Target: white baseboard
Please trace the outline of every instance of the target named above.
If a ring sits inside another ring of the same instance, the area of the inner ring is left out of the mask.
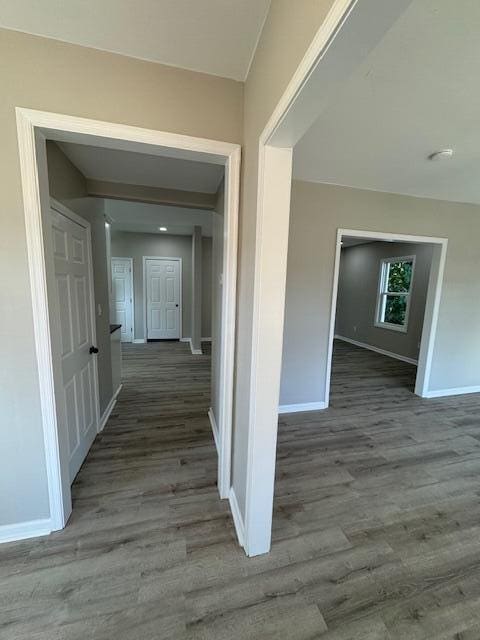
[[[53,526],[50,518],[48,519],[42,519],[0,526],[0,543],[4,543],[42,536],[48,535],[53,531]]]
[[[146,343],[146,341],[143,337],[142,339],[134,339],[133,342],[135,344],[142,344]]]
[[[240,545],[244,548],[245,546],[245,527],[236,496],[233,487],[230,490],[229,498],[229,502],[232,515],[237,536]]]
[[[121,383],[120,385],[114,394],[108,405],[105,410],[100,420],[98,432],[104,431],[103,430],[112,412],[117,400],[119,394],[121,390],[123,385]]]
[[[181,342],[190,342],[191,340],[191,338],[189,337],[182,337],[178,340]]]
[[[210,407],[208,411],[208,415],[212,429],[214,439],[216,448],[217,450],[217,454],[220,455],[219,446],[219,435],[218,428],[215,417],[213,411],[214,410]]]
[[[397,354],[380,348],[339,335],[335,335],[334,338],[349,343],[358,347],[373,351],[382,355],[406,362],[413,365],[418,365],[418,361],[414,359]]]
[[[201,342],[212,342],[212,338],[210,337],[202,337],[201,340]]]
[[[194,349],[193,344],[191,338],[189,340],[190,348],[192,355],[203,355],[203,353],[201,349]]]
[[[452,396],[461,395],[465,395],[469,394],[480,393],[480,386],[472,386],[466,387],[444,389],[440,390],[427,391],[423,397],[428,398],[436,398]]]
[[[325,402],[311,402],[307,403],[296,404],[284,405],[280,405],[278,409],[278,413],[282,414],[313,411],[322,410],[326,408],[327,406]]]

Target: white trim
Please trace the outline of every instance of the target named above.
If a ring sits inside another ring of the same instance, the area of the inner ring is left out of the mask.
[[[208,415],[211,426],[215,444],[217,451],[218,455],[220,453],[219,442],[219,433],[218,428],[212,407],[210,407],[208,411]]]
[[[87,144],[177,158],[192,159],[223,165],[225,169],[224,284],[222,298],[222,322],[219,426],[222,442],[222,453],[220,457],[218,485],[221,497],[227,497],[230,485],[233,382],[234,370],[238,224],[238,214],[241,148],[235,144],[120,124],[16,107],[17,133],[25,218],[28,264],[32,296],[33,324],[41,404],[41,417],[43,432],[52,530],[63,528],[71,511],[71,494],[65,471],[60,464],[60,457],[55,396],[55,386],[60,374],[56,351],[52,351],[52,341],[49,320],[49,296],[47,288],[47,274],[50,267],[46,264],[42,212],[48,190],[48,178],[46,170],[45,138],[61,141]],[[40,166],[36,144],[37,140],[42,142]]]
[[[245,546],[245,525],[241,513],[234,489],[231,487],[228,499],[229,499],[230,508],[232,515],[235,529],[237,537],[239,544],[247,550]]]
[[[212,337],[201,337],[201,342],[212,342]]]
[[[414,359],[382,349],[372,345],[354,340],[337,334],[335,334],[334,338],[356,346],[362,348],[378,353],[382,355],[402,361],[414,365],[418,365],[418,360]]]
[[[121,383],[118,388],[114,393],[101,418],[98,431],[103,431],[104,428],[114,408],[118,398],[118,396],[123,386]]]
[[[429,398],[436,398],[452,396],[480,393],[480,386],[471,386],[469,387],[462,387],[428,391],[424,397]]]
[[[193,342],[191,338],[188,338],[188,342],[190,347],[191,353],[193,355],[203,355],[203,353],[202,349],[195,349],[193,346]]]
[[[0,526],[0,543],[4,543],[43,536],[50,534],[54,530],[51,519],[40,519],[30,521]]]
[[[298,404],[280,405],[278,409],[278,414],[283,414],[314,411],[322,410],[326,408],[326,404],[322,401],[323,402],[311,402]]]
[[[411,297],[414,279],[416,258],[415,254],[407,256],[403,256],[380,259],[380,270],[377,288],[377,296],[374,319],[374,326],[378,328],[400,332],[407,333],[409,320],[411,301]],[[410,289],[406,292],[388,292],[388,285],[387,276],[389,270],[386,266],[396,262],[403,262],[412,261],[412,269],[410,283]],[[402,325],[397,325],[381,320],[381,317],[384,313],[384,300],[389,295],[406,297],[405,323]]]
[[[147,297],[146,274],[146,262],[149,260],[158,260],[179,261],[179,336],[178,340],[182,340],[183,332],[183,262],[182,258],[178,257],[152,256],[142,256],[143,274],[143,314],[144,336],[145,342],[148,341],[147,312]]]
[[[271,544],[271,520],[275,471],[275,458],[278,422],[278,396],[283,338],[283,325],[285,290],[284,281],[288,242],[284,235],[286,225],[288,231],[290,189],[292,174],[288,154],[318,116],[319,110],[327,104],[328,94],[338,89],[341,84],[364,59],[412,0],[392,0],[380,3],[373,0],[335,0],[273,111],[258,141],[258,166],[255,204],[252,208],[256,215],[255,254],[253,292],[252,331],[249,374],[250,378],[249,403],[245,410],[248,428],[245,512],[245,546],[248,556],[268,552]],[[337,45],[340,50],[331,67],[321,64],[331,46]],[[336,41],[335,37],[343,27],[348,34],[345,39]],[[277,266],[277,278],[273,281],[272,270]],[[262,302],[266,296],[270,304]],[[272,238],[278,242],[272,247]],[[275,294],[270,291],[273,282]]]
[[[133,340],[133,344],[143,344],[147,341],[143,338],[139,338],[141,339],[135,339]]]
[[[112,265],[112,260],[122,260],[129,261],[130,265],[130,275],[131,297],[131,303],[130,301],[131,309],[131,340],[126,340],[125,342],[134,343],[135,329],[135,306],[134,283],[134,262],[132,257],[111,256],[110,261],[110,270],[112,282],[113,282]],[[112,290],[112,297],[113,295],[113,288]]]
[[[431,365],[443,283],[443,279],[448,243],[448,239],[437,237],[402,234],[397,233],[348,229],[338,228],[337,233],[330,316],[330,321],[325,391],[325,399],[327,407],[329,403],[333,346],[338,288],[342,236],[365,238],[382,241],[396,241],[420,244],[426,243],[436,245],[438,251],[432,260],[429,283],[419,357],[417,365],[417,373],[415,393],[422,397],[427,397],[430,379]]]

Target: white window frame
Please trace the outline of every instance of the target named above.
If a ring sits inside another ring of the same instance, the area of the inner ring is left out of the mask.
[[[375,314],[374,325],[376,327],[404,333],[408,331],[409,316],[411,301],[411,297],[414,279],[416,255],[402,256],[386,258],[381,259],[380,266],[380,270],[378,282],[377,299]],[[388,292],[388,273],[390,264],[405,261],[412,262],[412,271],[409,292]],[[402,296],[406,298],[405,324],[399,325],[383,321],[382,318],[384,313],[385,303],[387,296]]]

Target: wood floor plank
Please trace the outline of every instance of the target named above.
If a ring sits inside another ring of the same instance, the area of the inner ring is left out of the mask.
[[[96,440],[72,487],[73,512],[66,529],[47,537],[0,546],[0,637],[4,640],[267,640],[476,640],[480,639],[480,395],[423,400],[413,394],[415,367],[344,343],[334,344],[331,407],[326,411],[281,415],[279,425],[272,553],[248,559],[238,545],[227,503],[219,500],[216,484],[217,458],[207,414],[210,401],[210,353],[193,357],[186,343],[170,342],[124,346],[124,386],[110,421]]]

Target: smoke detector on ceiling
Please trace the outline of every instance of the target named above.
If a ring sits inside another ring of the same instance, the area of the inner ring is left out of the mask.
[[[431,153],[428,157],[428,159],[432,161],[436,161],[441,160],[448,159],[452,158],[453,154],[453,149],[444,149]]]

